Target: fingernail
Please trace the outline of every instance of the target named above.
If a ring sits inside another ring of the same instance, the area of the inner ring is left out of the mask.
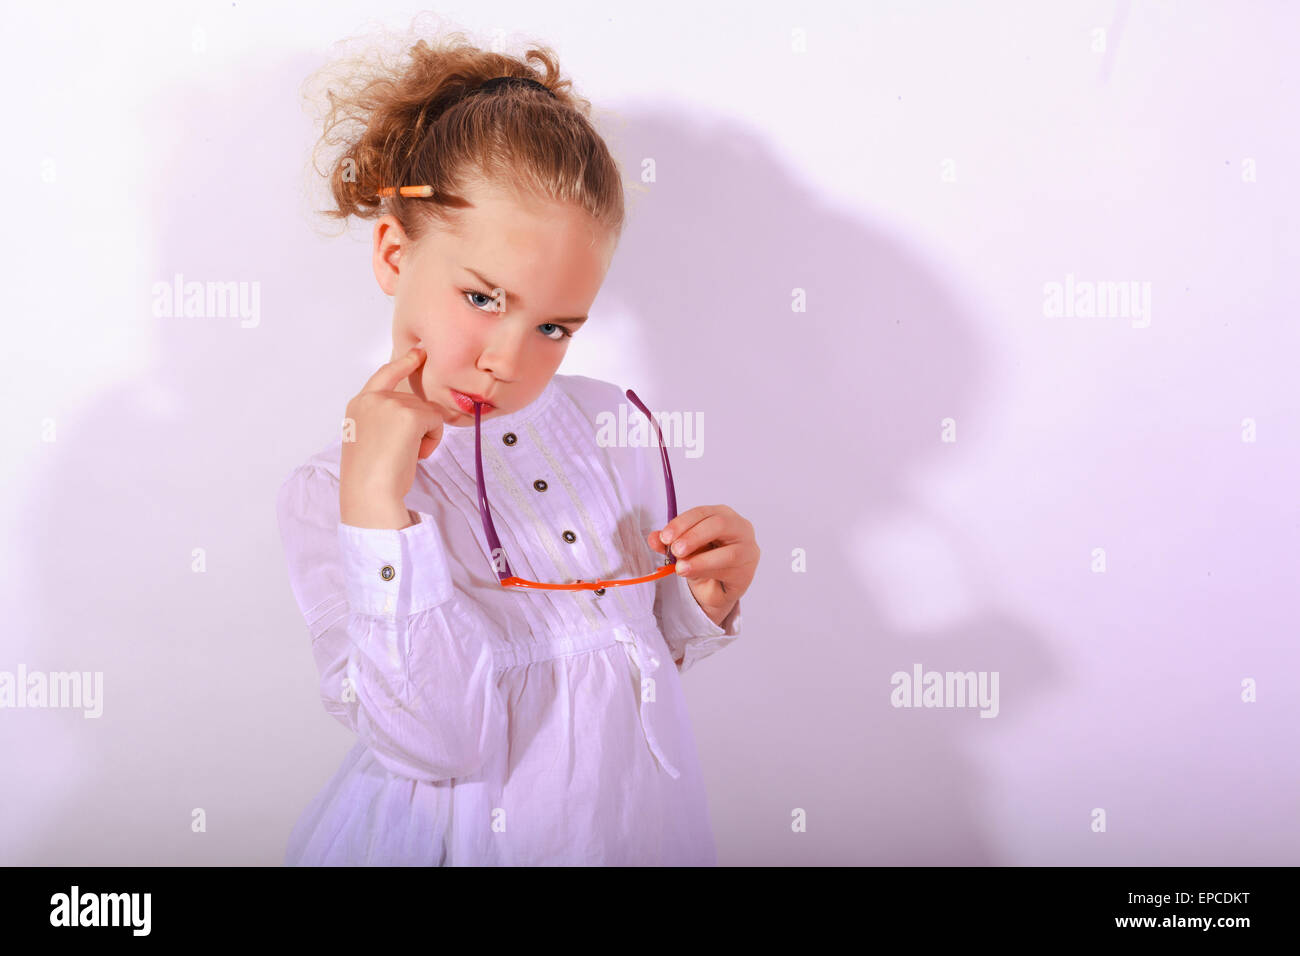
[[[672,541],[673,536],[671,532],[666,530],[660,532],[661,542],[666,545]]]
[[[676,565],[677,573],[684,575],[689,573],[690,569],[689,563],[685,562],[677,562]]]

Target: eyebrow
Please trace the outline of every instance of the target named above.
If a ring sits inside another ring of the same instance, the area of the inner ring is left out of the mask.
[[[508,297],[512,294],[498,284],[487,278],[476,270],[468,267],[464,267],[466,271],[473,275],[483,283],[493,290],[500,288],[505,292]],[[588,316],[581,316],[581,317],[549,319],[548,322],[580,325],[588,320]],[[522,300],[516,300],[522,304]]]

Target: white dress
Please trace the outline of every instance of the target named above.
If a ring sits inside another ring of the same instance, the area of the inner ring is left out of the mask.
[[[309,629],[325,710],[357,734],[358,742],[297,823],[286,850],[287,865],[715,865],[717,852],[680,677],[694,662],[736,639],[741,623],[739,602],[720,627],[708,619],[679,575],[604,592],[506,589],[497,584],[478,510],[473,426],[445,428],[440,446],[419,465],[406,505],[420,520],[402,531],[344,526],[339,519],[339,441],[295,469],[280,488],[276,506],[293,592]],[[663,565],[645,537],[666,523],[666,499],[659,447],[615,443],[620,404],[628,422],[645,418],[614,384],[582,376],[556,374],[537,400],[517,412],[483,420],[483,468],[494,525],[514,575],[551,583],[640,576]],[[670,449],[679,479],[681,456]]]

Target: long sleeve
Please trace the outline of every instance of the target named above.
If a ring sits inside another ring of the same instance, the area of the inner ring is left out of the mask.
[[[674,573],[654,582],[657,589],[654,610],[679,672],[684,673],[696,662],[733,642],[740,634],[742,622],[741,601],[737,602],[720,626],[712,621],[698,604],[685,579]]]
[[[493,654],[484,630],[492,626],[473,602],[454,588],[443,543],[431,516],[416,512],[419,522],[405,529],[363,529],[340,523],[338,479],[316,465],[303,465],[288,477],[277,496],[278,520],[294,595],[309,630],[324,709],[363,739],[383,766],[395,774],[427,782],[474,775],[506,738],[506,707],[495,679]]]

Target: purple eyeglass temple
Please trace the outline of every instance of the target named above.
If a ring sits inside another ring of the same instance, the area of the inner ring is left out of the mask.
[[[480,511],[494,569],[501,581],[513,576],[490,515],[483,475],[481,452],[481,403],[475,402],[475,451],[477,490]],[[626,395],[647,418],[653,426],[657,434],[664,474],[667,497],[667,521],[671,522],[677,515],[675,491],[668,454],[660,427],[649,410],[632,389],[626,389]],[[669,551],[666,563],[676,563],[676,557]],[[497,555],[499,555],[501,568],[497,568]]]

